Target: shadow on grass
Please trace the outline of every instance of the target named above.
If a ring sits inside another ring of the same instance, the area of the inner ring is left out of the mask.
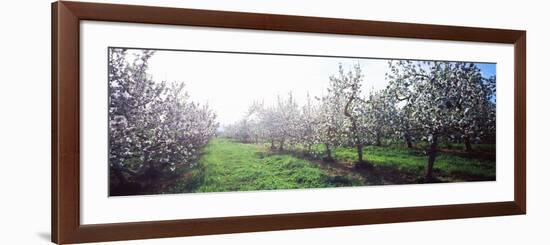
[[[328,177],[327,181],[342,186],[351,186],[357,184],[352,184],[349,178],[343,176],[348,176],[364,185],[378,185],[401,184],[423,183],[417,174],[390,166],[376,165],[364,160],[362,163],[333,160],[328,160],[318,155],[286,150],[287,151],[272,151],[260,153],[259,157],[263,158],[263,157],[275,155],[286,154],[294,156],[294,157],[306,160],[318,166],[328,173]]]
[[[318,154],[307,154],[303,152],[290,151],[272,151],[263,154],[271,155],[282,154],[289,154],[295,157],[307,160],[317,165],[324,170],[331,176],[352,176],[358,180],[364,185],[389,185],[410,184],[433,183],[463,182],[482,181],[494,181],[496,176],[490,176],[461,171],[444,172],[439,169],[434,169],[434,178],[427,180],[424,177],[424,169],[414,170],[404,169],[392,164],[378,164],[367,161],[362,163],[340,160],[334,160],[328,161]],[[445,154],[467,158],[480,159],[492,159],[491,155],[481,152],[466,152],[457,150],[455,151],[444,151]],[[417,156],[424,155],[421,151],[411,150],[406,154]]]

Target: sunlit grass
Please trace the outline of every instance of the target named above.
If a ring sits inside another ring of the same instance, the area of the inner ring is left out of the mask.
[[[287,154],[269,155],[264,147],[260,145],[238,143],[227,139],[218,139],[212,140],[204,150],[200,163],[203,173],[201,184],[193,192],[218,192],[237,191],[314,188],[359,185],[360,183],[344,177],[338,176],[338,181],[334,181],[335,177],[329,175],[313,164],[306,160],[297,158]]]
[[[319,167],[316,162],[321,161],[325,148],[321,145],[313,146],[314,155],[305,157],[292,151],[283,153],[269,152],[266,144],[244,144],[229,139],[215,138],[204,149],[198,165],[170,191],[171,193],[192,192],[220,192],[262,190],[316,188],[321,188],[343,186],[353,186],[373,184],[396,184],[417,183],[423,176],[425,169],[427,157],[422,150],[399,147],[390,147],[368,146],[364,147],[364,158],[376,167],[383,167],[395,170],[393,174],[404,174],[413,177],[407,179],[406,183],[393,183],[383,175],[370,175],[381,179],[375,180],[364,179],[363,181],[349,174],[356,174],[354,168],[349,168],[348,174],[337,175]],[[448,182],[479,180],[490,180],[495,178],[495,160],[484,160],[459,156],[448,153],[439,152],[434,167],[434,174],[443,181]],[[355,148],[347,147],[340,147],[333,150],[333,155],[337,164],[352,165],[357,161],[357,153]],[[297,153],[303,150],[298,148],[293,151]],[[375,169],[366,171],[379,171]]]
[[[422,150],[393,147],[366,146],[363,150],[363,158],[374,165],[390,166],[400,170],[418,174],[420,177],[425,170],[427,161],[427,157]],[[494,160],[486,160],[452,155],[448,153],[440,152],[437,155],[434,166],[434,171],[445,177],[460,176],[475,176],[487,179],[494,178],[496,173],[496,165]],[[347,147],[340,147],[333,150],[333,157],[338,161],[353,162],[357,161],[357,153],[356,149]],[[484,145],[480,146],[474,145],[474,150],[479,149],[495,149],[489,145]],[[323,146],[316,146],[315,149],[319,155],[323,154]]]

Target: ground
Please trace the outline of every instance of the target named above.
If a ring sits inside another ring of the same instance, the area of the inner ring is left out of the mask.
[[[334,150],[335,161],[329,162],[322,160],[322,146],[314,146],[315,154],[304,154],[299,150],[280,152],[270,151],[268,145],[256,144],[244,144],[229,139],[215,138],[207,145],[196,167],[182,177],[180,181],[168,192],[217,192],[309,188],[324,188],[328,187],[422,183],[422,178],[426,162],[426,156],[421,149],[410,149],[398,147],[385,147],[369,146],[364,148],[364,156],[372,167],[364,168],[358,168],[354,162],[357,157],[357,152],[352,148],[339,148]],[[494,146],[480,145],[475,147],[473,152],[468,153],[456,146],[450,145],[443,147],[436,160],[434,172],[439,182],[487,181],[495,179]]]

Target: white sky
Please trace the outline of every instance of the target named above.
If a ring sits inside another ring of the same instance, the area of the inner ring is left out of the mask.
[[[350,69],[353,64],[360,63],[365,77],[363,87],[364,92],[381,89],[386,86],[385,75],[388,66],[386,60],[318,57],[285,56],[277,55],[243,54],[214,53],[179,51],[157,51],[149,61],[149,72],[155,81],[185,81],[185,90],[189,93],[191,100],[202,104],[207,103],[216,112],[219,122],[223,125],[229,124],[241,119],[253,101],[263,101],[267,105],[274,103],[278,95],[285,96],[291,91],[300,105],[304,104],[308,91],[312,98],[325,92],[329,82],[329,76],[337,74],[338,70],[338,64],[342,63],[346,70]]]

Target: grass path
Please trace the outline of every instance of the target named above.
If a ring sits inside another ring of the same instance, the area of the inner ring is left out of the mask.
[[[212,192],[235,191],[258,190],[290,189],[303,188],[317,188],[343,186],[360,185],[361,183],[345,176],[331,176],[321,169],[307,160],[297,158],[287,154],[273,155],[268,155],[265,149],[261,146],[257,145],[237,143],[226,139],[213,139],[204,150],[204,154],[200,160],[204,173],[202,184],[198,187],[197,192]]]

